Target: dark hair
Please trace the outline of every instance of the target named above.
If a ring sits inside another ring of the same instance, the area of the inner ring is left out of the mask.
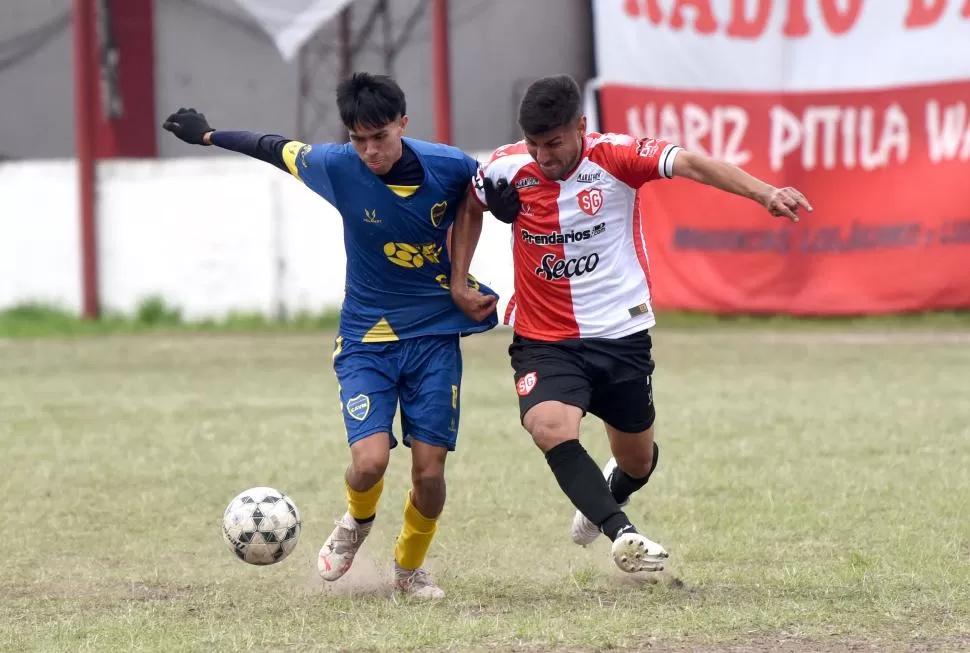
[[[374,75],[367,73],[355,73],[350,77],[344,80],[338,85],[336,93],[338,110],[344,126],[350,130],[360,127],[375,129],[380,128],[406,115],[406,102],[404,93],[395,80],[385,75]]]
[[[581,94],[579,86],[573,78],[567,75],[558,75],[538,79],[529,86],[520,104],[518,122],[525,134],[538,135],[569,125],[581,117]]]

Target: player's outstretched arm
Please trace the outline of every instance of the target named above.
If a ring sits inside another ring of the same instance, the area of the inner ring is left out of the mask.
[[[476,321],[484,321],[496,309],[497,297],[490,295],[486,295],[468,285],[468,280],[471,261],[480,238],[483,224],[483,207],[467,192],[459,207],[452,227],[451,242],[451,265],[450,288],[453,301],[467,316]]]
[[[800,191],[791,187],[777,188],[751,175],[735,165],[693,152],[681,150],[677,155],[673,164],[673,175],[689,179],[756,201],[767,209],[775,217],[785,217],[795,223],[799,220],[798,211],[803,208],[809,212],[813,210],[812,206]]]
[[[209,146],[213,145],[228,150],[244,154],[274,165],[285,172],[289,172],[283,155],[288,144],[297,142],[278,135],[244,131],[217,131],[212,128],[203,114],[193,109],[180,108],[177,112],[170,115],[163,124],[164,129],[172,133],[181,140],[189,144]]]

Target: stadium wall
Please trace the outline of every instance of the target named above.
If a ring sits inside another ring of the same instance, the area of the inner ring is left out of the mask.
[[[107,309],[131,314],[146,297],[159,296],[182,309],[185,318],[221,317],[232,311],[258,312],[268,316],[338,307],[342,298],[345,260],[340,219],[333,208],[293,179],[264,164],[235,156],[202,159],[120,160],[100,163],[98,178],[99,222],[98,245],[102,306]],[[51,304],[80,314],[82,293],[75,164],[71,160],[0,163],[0,310],[29,302]],[[501,311],[512,290],[512,267],[508,227],[488,219],[472,272],[501,295]]]
[[[323,58],[315,66],[309,83],[318,102],[307,102],[307,131],[297,127],[300,103],[298,62],[284,60],[270,39],[234,0],[154,0],[155,114],[158,122],[181,105],[202,109],[217,128],[260,130],[316,142],[337,138],[340,131],[333,96],[339,70],[336,57]],[[516,108],[526,84],[538,76],[567,72],[583,82],[592,76],[592,40],[588,0],[450,0],[452,96],[454,144],[466,150],[487,149],[516,138]],[[69,0],[4,0],[0,2],[0,45],[7,46],[0,62],[0,159],[66,158],[75,154]],[[434,138],[434,119],[430,9],[426,11],[407,38],[403,38],[392,71],[407,94],[411,137]],[[356,70],[384,71],[379,27],[353,62]],[[400,36],[420,0],[395,0],[390,3],[394,34]],[[185,145],[157,130],[157,156],[164,158],[186,157]],[[353,6],[354,31],[360,31],[375,0],[361,0]],[[535,48],[537,26],[563,36]],[[336,42],[337,25],[330,23],[320,35],[323,42]],[[220,156],[213,150],[197,150],[193,156]],[[33,35],[24,46],[18,45],[25,34]]]

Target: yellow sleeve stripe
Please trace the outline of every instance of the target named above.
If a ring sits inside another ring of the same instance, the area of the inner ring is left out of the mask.
[[[290,141],[285,146],[283,150],[283,159],[290,173],[295,177],[299,179],[301,178],[298,171],[297,159],[301,150],[305,145],[304,143],[297,141]]]

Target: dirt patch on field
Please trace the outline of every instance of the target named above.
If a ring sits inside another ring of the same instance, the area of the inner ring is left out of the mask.
[[[386,564],[382,567],[372,558],[365,555],[359,555],[354,559],[354,564],[345,576],[334,582],[325,582],[321,580],[316,569],[312,569],[307,585],[309,592],[314,593],[321,592],[326,595],[344,597],[367,596],[379,596],[388,597],[393,595],[393,574]]]

